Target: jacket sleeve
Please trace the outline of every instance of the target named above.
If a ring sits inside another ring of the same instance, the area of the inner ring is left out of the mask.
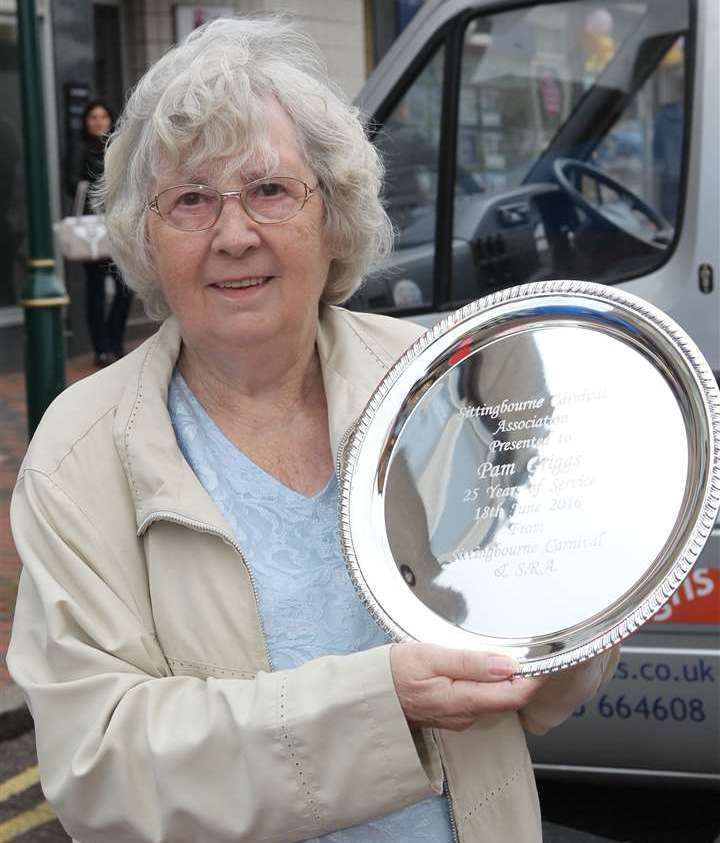
[[[612,677],[618,662],[620,647],[616,646],[611,649],[589,660],[551,675],[546,684],[520,713],[521,722],[527,731],[533,734],[540,735],[561,724],[580,705],[586,702],[595,695],[602,685]]]
[[[24,692],[34,720],[42,787],[68,833],[83,843],[121,843],[206,841],[298,841],[356,824],[406,806],[441,790],[442,774],[436,750],[421,759],[394,691],[387,646],[346,656],[316,659],[297,669],[258,674],[252,680],[172,677],[156,638],[146,625],[131,593],[109,579],[97,562],[114,554],[80,507],[44,473],[25,469],[12,496],[11,519],[16,544],[24,564],[7,663],[13,677]]]

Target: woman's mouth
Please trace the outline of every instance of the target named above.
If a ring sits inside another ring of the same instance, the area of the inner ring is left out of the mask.
[[[222,290],[227,290],[242,289],[261,286],[271,279],[273,276],[259,276],[233,280],[229,280],[215,283],[212,286]]]

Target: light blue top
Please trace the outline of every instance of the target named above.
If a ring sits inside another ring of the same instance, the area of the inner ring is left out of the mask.
[[[289,669],[321,656],[347,654],[387,643],[386,637],[356,595],[341,553],[337,517],[337,480],[334,474],[324,489],[312,498],[296,493],[259,468],[224,436],[176,370],[170,385],[168,408],[180,449],[192,469],[229,524],[251,568],[257,587],[258,601],[272,669]],[[446,797],[435,796],[373,821],[314,839],[334,843],[453,843]]]

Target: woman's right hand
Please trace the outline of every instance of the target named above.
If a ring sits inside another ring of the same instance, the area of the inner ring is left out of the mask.
[[[496,654],[444,648],[436,645],[416,643],[395,644],[391,649],[390,660],[397,695],[409,725],[416,727],[440,728],[461,731],[468,728],[483,714],[520,710],[548,680],[546,676],[528,679],[512,675],[518,670],[518,664],[510,658]]]

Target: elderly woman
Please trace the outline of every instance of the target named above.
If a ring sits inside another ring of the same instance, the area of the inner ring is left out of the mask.
[[[272,841],[489,841],[525,843],[541,840],[538,802],[522,726],[538,732],[557,724],[596,689],[611,660],[607,655],[548,680],[512,678],[514,663],[498,655],[452,651],[424,644],[389,645],[354,593],[342,559],[336,522],[336,449],[386,370],[420,331],[417,327],[385,318],[352,314],[333,306],[350,296],[370,262],[387,250],[392,232],[378,198],[381,166],[354,112],[328,85],[314,46],[281,19],[219,20],[196,32],[149,70],[133,94],[107,152],[104,198],[115,258],[152,315],[166,319],[155,336],[118,363],[67,390],[48,411],[24,460],[12,504],[13,530],[24,565],[8,664],[34,715],[43,789],[68,832],[81,843]]]

